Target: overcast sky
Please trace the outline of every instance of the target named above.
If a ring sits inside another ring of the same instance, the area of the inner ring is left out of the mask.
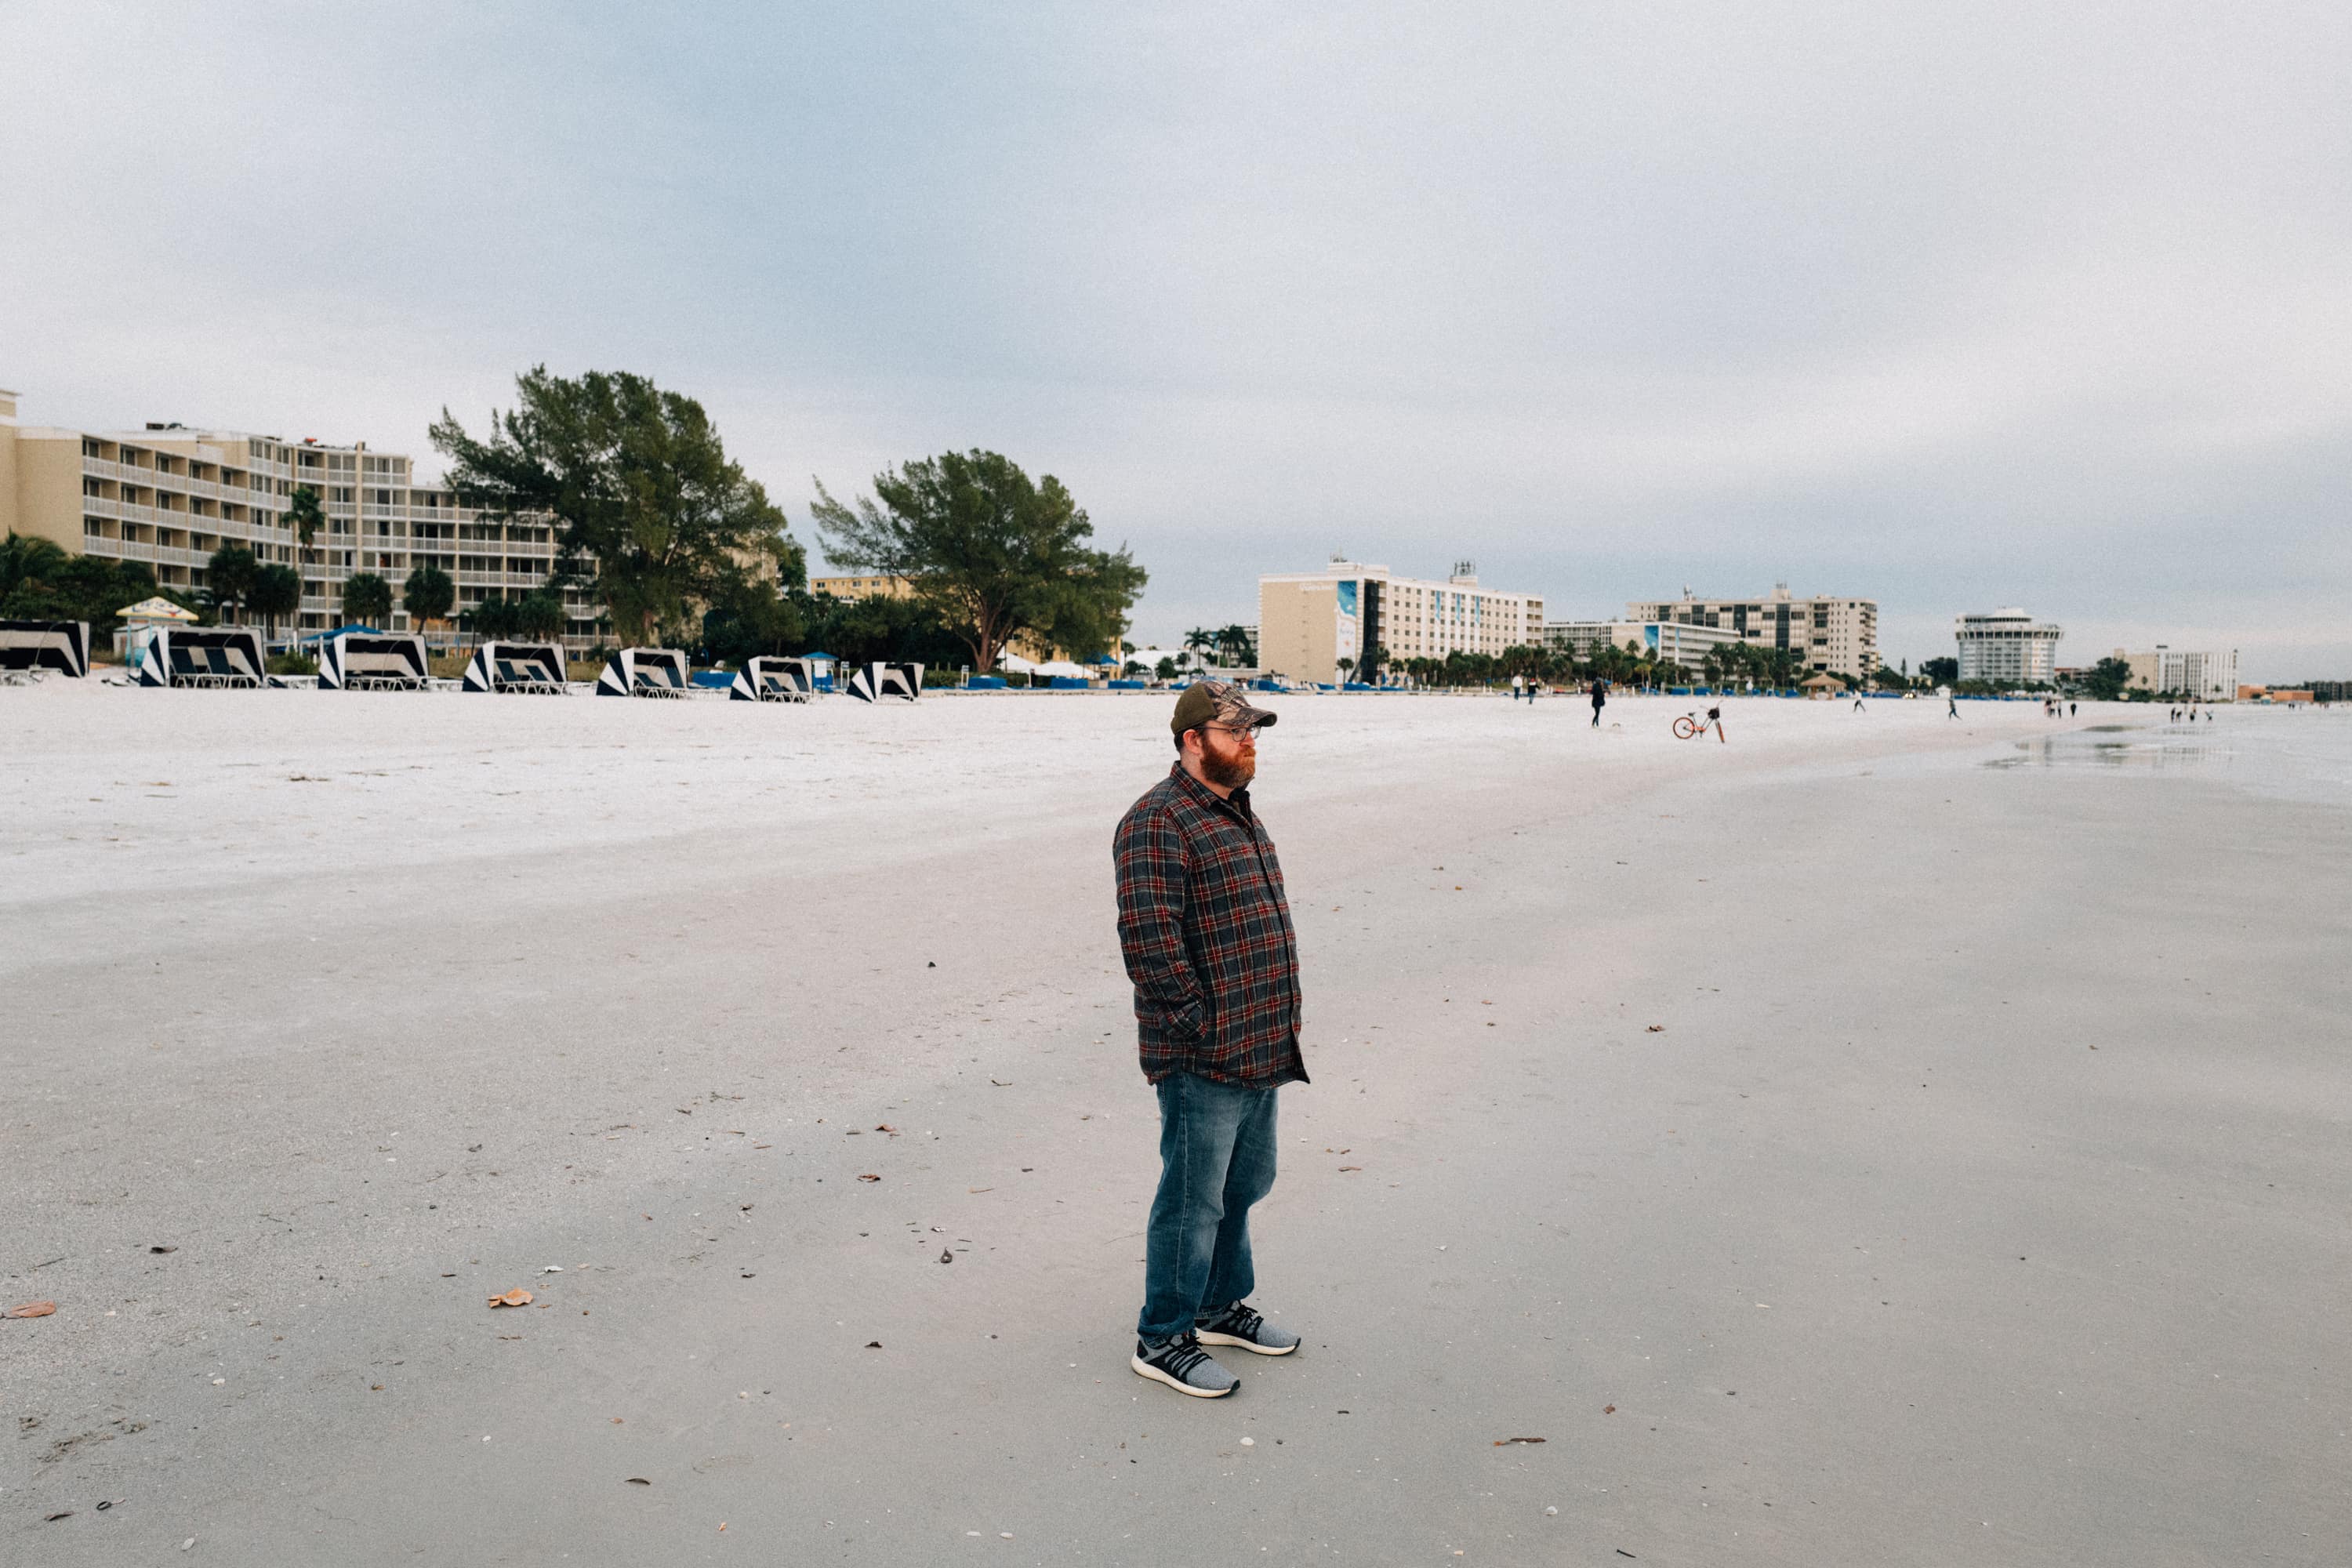
[[[2237,646],[2249,678],[2352,677],[2352,5],[2198,3],[1291,5],[110,5],[9,3],[0,81],[0,375],[30,423],[105,427],[166,418],[430,454],[424,430],[444,404],[478,425],[525,367],[633,369],[699,398],[807,542],[811,475],[845,493],[899,459],[977,445],[1064,479],[1108,544],[1128,543],[1152,575],[1134,623],[1144,640],[1255,616],[1255,574],[1315,567],[1337,551],[1427,576],[1468,555],[1489,584],[1542,594],[1554,619],[1620,612],[1629,596],[1796,589],[1876,597],[1887,658],[1948,654],[1954,613],[2018,603],[2066,626],[2061,662],[2088,662],[2117,645]]]

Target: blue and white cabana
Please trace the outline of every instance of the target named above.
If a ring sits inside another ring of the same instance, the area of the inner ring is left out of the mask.
[[[919,663],[893,661],[878,661],[857,668],[851,673],[846,688],[848,694],[870,703],[888,697],[911,701],[919,700],[925,667]]]
[[[133,662],[139,685],[145,687],[258,688],[266,682],[266,661],[258,634],[249,629],[187,626],[165,624],[142,627],[133,643]]]
[[[462,689],[470,692],[517,692],[528,694],[566,694],[566,668],[562,648],[559,645],[513,642],[486,642],[479,645],[463,677]]]
[[[811,700],[816,683],[809,658],[759,656],[747,659],[730,688],[732,700],[805,702]]]
[[[425,646],[420,635],[344,630],[320,639],[317,646],[319,688],[322,689],[425,689],[428,668]]]
[[[51,672],[77,678],[88,675],[89,660],[89,629],[87,622],[0,620],[0,675],[14,678],[35,672]]]
[[[678,649],[634,647],[620,649],[611,655],[596,684],[597,696],[684,698],[692,683],[687,657]]]

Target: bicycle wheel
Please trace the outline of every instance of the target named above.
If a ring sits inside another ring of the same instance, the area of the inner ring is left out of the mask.
[[[1673,725],[1673,731],[1676,738],[1685,740],[1695,738],[1701,732],[1700,727],[1688,716],[1676,718]]]

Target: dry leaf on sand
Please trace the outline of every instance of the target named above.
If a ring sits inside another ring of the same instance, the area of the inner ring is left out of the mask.
[[[490,1296],[487,1302],[491,1308],[518,1307],[528,1305],[533,1300],[533,1294],[527,1289],[517,1288],[501,1294]]]
[[[37,1300],[23,1303],[0,1313],[0,1318],[16,1319],[27,1319],[42,1317],[53,1314],[56,1310],[56,1302],[49,1300]]]

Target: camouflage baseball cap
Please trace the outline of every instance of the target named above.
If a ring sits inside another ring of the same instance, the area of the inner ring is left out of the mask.
[[[1233,683],[1220,680],[1198,680],[1188,686],[1178,699],[1171,721],[1171,732],[1177,734],[1214,722],[1236,728],[1265,727],[1276,722],[1276,713],[1249,705],[1242,689]]]

